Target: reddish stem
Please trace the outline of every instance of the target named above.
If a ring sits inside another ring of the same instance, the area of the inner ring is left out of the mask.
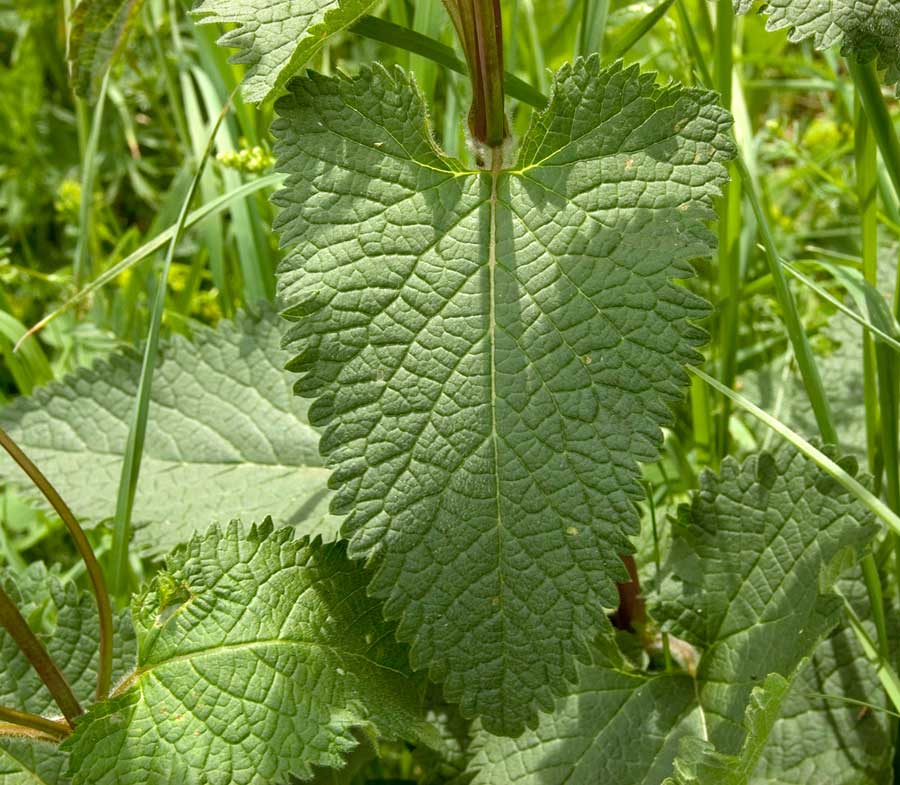
[[[635,625],[639,626],[646,622],[646,606],[641,594],[640,584],[635,561],[631,555],[621,557],[631,578],[629,582],[617,584],[619,599],[619,605],[611,620],[616,628],[626,631],[634,631]]]

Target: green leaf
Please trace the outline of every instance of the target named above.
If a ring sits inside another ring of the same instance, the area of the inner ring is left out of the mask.
[[[813,653],[810,664],[799,672],[782,707],[781,714],[773,728],[750,785],[770,785],[784,783],[791,785],[821,785],[823,772],[828,772],[828,785],[888,785],[893,782],[892,765],[894,738],[893,723],[883,711],[888,702],[876,673],[867,660],[856,637],[848,627],[838,627]],[[869,602],[858,570],[840,583],[843,592],[857,595],[855,605],[868,612]],[[869,709],[847,700],[863,702],[873,708]],[[874,626],[870,625],[870,635],[875,636]]]
[[[68,57],[72,71],[72,80],[76,93],[83,98],[92,98],[97,92],[104,75],[125,44],[128,34],[143,4],[143,0],[81,0],[72,12],[70,23],[71,28]]]
[[[165,571],[133,602],[132,613],[138,640],[138,667],[110,700],[93,707],[64,746],[70,750],[73,785],[164,785],[199,782],[257,785],[286,781],[289,775],[310,777],[313,765],[339,767],[355,743],[351,729],[363,726],[388,737],[416,738],[426,730],[419,716],[420,696],[406,668],[407,650],[395,642],[392,627],[382,620],[379,603],[365,594],[366,571],[347,560],[345,544],[293,539],[292,529],[273,530],[270,523],[249,528],[233,523],[226,528],[214,527],[171,554]]]
[[[892,85],[900,79],[900,5],[897,0],[830,0],[824,3],[817,0],[767,0],[762,6],[762,12],[768,15],[767,26],[768,30],[790,29],[789,38],[793,42],[811,38],[815,47],[822,50],[840,42],[843,54],[857,58],[861,62],[876,61],[878,69],[886,70],[885,82]],[[733,0],[736,13],[746,13],[756,6],[756,0]]]
[[[744,738],[743,717],[751,689],[772,672],[788,679],[840,619],[843,602],[822,579],[834,562],[843,562],[849,549],[862,550],[878,531],[872,515],[851,495],[791,447],[783,447],[773,454],[762,453],[747,460],[742,466],[730,459],[723,462],[720,476],[705,473],[689,507],[682,508],[674,525],[674,540],[669,559],[669,579],[662,585],[660,617],[671,621],[673,632],[704,652],[697,671],[699,700],[704,712],[710,740],[725,754],[736,754]]]
[[[836,564],[845,564],[850,548],[862,548],[877,530],[866,508],[791,447],[784,447],[774,454],[763,453],[739,465],[730,458],[723,462],[721,477],[705,474],[689,508],[684,506],[674,527],[669,579],[663,584],[663,618],[674,619],[677,633],[702,650],[694,679],[685,674],[648,674],[628,669],[624,664],[599,657],[592,667],[582,667],[578,687],[570,696],[557,701],[555,713],[542,716],[536,729],[512,740],[480,733],[472,769],[477,770],[476,785],[594,785],[598,780],[643,785],[656,785],[671,773],[680,738],[692,736],[680,774],[684,779],[719,764],[742,774],[733,783],[799,783],[795,753],[769,753],[763,746],[774,725],[778,743],[829,757],[829,773],[853,772],[862,760],[875,767],[875,755],[889,755],[890,741],[880,721],[864,733],[848,725],[848,716],[831,715],[819,701],[810,702],[806,690],[810,681],[822,680],[819,689],[846,695],[852,684],[878,680],[856,647],[849,657],[843,652],[848,640],[842,630],[820,644],[838,618],[841,601],[826,583]],[[785,688],[800,672],[797,691],[786,700],[790,713],[775,721]],[[761,756],[769,780],[747,780]],[[829,748],[812,750],[806,739]],[[801,668],[814,651],[813,666]],[[757,684],[766,688],[753,696]],[[795,734],[810,734],[800,742]]]
[[[674,762],[675,776],[665,781],[662,785],[746,785],[760,758],[769,736],[781,710],[782,703],[790,688],[790,682],[780,675],[773,673],[768,675],[762,685],[752,689],[744,723],[745,738],[739,752],[735,755],[723,755],[709,742],[697,737],[687,737],[682,740],[679,757]]]
[[[43,637],[50,653],[65,673],[77,697],[85,704],[93,700],[96,687],[99,644],[99,626],[93,596],[79,591],[72,582],[63,582],[40,563],[33,563],[20,576],[0,575],[0,579],[33,629]],[[55,745],[7,736],[0,730],[0,785],[58,785],[68,782],[64,775],[68,756]],[[38,676],[6,632],[0,629],[0,703],[44,716],[59,717],[59,710]],[[122,678],[135,663],[135,636],[126,613],[115,617],[114,678]]]
[[[377,67],[354,80],[313,76],[292,81],[274,126],[281,169],[291,175],[274,200],[283,208],[276,224],[289,251],[280,271],[280,293],[298,323],[288,336],[298,354],[291,367],[306,373],[295,389],[313,398],[309,421],[326,427],[320,446],[334,468],[332,513],[350,514],[344,525],[353,558],[384,554],[370,590],[386,600],[386,615],[400,619],[400,639],[412,642],[413,667],[427,668],[466,717],[480,714],[490,730],[516,735],[575,678],[574,659],[588,657],[586,642],[607,623],[602,607],[617,604],[614,581],[625,574],[620,559],[639,523],[633,502],[642,495],[637,461],[654,461],[671,403],[681,397],[686,380],[683,364],[697,362],[705,334],[691,322],[708,314],[707,304],[671,280],[693,275],[687,259],[708,254],[714,241],[705,227],[731,151],[728,117],[709,92],[655,84],[654,75],[619,66],[601,70],[595,58],[558,71],[549,108],[535,115],[514,166],[495,173],[470,169],[435,148],[422,97],[407,74]]]
[[[326,536],[334,528],[329,522],[319,523],[328,509],[327,477],[317,446],[318,435],[306,422],[306,405],[291,394],[291,377],[282,370],[288,356],[280,347],[280,320],[271,311],[259,317],[240,315],[236,322],[222,322],[216,330],[200,327],[189,341],[179,336],[164,346],[153,382],[147,440],[134,510],[137,543],[149,552],[159,553],[190,538],[199,520],[226,521],[243,513],[263,517],[269,509],[278,523],[296,523],[307,520]],[[140,372],[140,356],[130,350],[64,378],[0,410],[0,422],[44,472],[82,521],[92,525],[113,517],[122,458]],[[20,482],[24,477],[5,455],[0,458],[0,480]]]
[[[349,26],[374,6],[377,0],[202,0],[193,8],[202,23],[236,24],[218,40],[220,45],[241,50],[230,61],[248,66],[242,90],[247,101],[261,102],[279,91],[291,76],[318,51],[329,37]]]
[[[542,716],[536,729],[527,731],[515,740],[480,733],[476,736],[471,769],[478,772],[471,785],[548,785],[609,783],[635,785],[658,785],[669,772],[681,738],[701,732],[693,681],[687,674],[648,674],[630,671],[622,665],[598,659],[592,667],[582,667],[578,684],[572,694],[557,702],[555,713]]]

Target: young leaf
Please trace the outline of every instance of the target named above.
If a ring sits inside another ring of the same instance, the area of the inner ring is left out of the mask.
[[[310,777],[312,765],[340,767],[343,755],[355,746],[352,728],[363,726],[389,737],[416,738],[426,730],[419,716],[419,694],[406,669],[407,651],[394,641],[393,628],[382,620],[379,603],[365,595],[366,571],[347,559],[344,545],[294,539],[291,528],[273,530],[270,523],[249,528],[233,523],[226,528],[214,527],[174,552],[151,586],[133,601],[132,613],[138,641],[138,667],[111,699],[92,708],[63,747],[70,749],[73,785],[163,785],[204,782],[257,785],[286,781],[290,775]]]
[[[875,60],[878,68],[886,70],[885,81],[890,85],[900,80],[900,44],[897,39],[900,28],[900,4],[895,0],[830,0],[826,2],[811,2],[807,0],[768,0],[762,6],[762,12],[768,15],[767,28],[771,30],[790,28],[789,40],[800,41],[811,38],[816,49],[824,49],[841,42],[843,53],[865,62]],[[747,14],[756,4],[756,0],[733,0],[735,12]]]
[[[307,372],[295,389],[314,398],[309,421],[326,427],[320,446],[335,469],[333,513],[351,513],[344,526],[354,558],[384,553],[371,587],[412,647],[413,666],[428,669],[466,716],[480,715],[490,730],[517,735],[575,676],[574,657],[587,657],[586,640],[606,622],[602,607],[616,604],[615,580],[625,574],[619,557],[638,524],[633,502],[642,495],[637,462],[656,459],[662,426],[687,379],[682,364],[696,362],[705,334],[691,322],[707,315],[707,305],[671,280],[692,275],[687,259],[710,253],[709,204],[725,177],[729,119],[710,92],[654,84],[655,76],[617,65],[603,70],[596,57],[559,70],[548,109],[536,114],[513,167],[497,171],[471,170],[435,148],[422,97],[407,74],[375,67],[354,80],[316,76],[292,81],[274,123],[280,167],[290,175],[275,201],[284,208],[276,224],[289,251],[280,271],[280,292],[298,323],[289,336],[299,354],[292,367]]]
[[[869,663],[854,633],[846,627],[839,626],[813,653],[810,664],[799,672],[782,706],[781,715],[773,727],[750,785],[768,785],[773,782],[788,782],[794,785],[821,785],[821,772],[828,772],[828,785],[887,785],[892,782],[891,762],[894,745],[893,723],[883,710],[888,702],[876,673]],[[849,596],[861,616],[868,613],[869,603],[862,579],[857,569],[840,582],[842,593]],[[875,638],[875,630],[871,624],[870,634]]]
[[[202,23],[236,24],[218,40],[220,45],[241,50],[230,62],[248,65],[242,91],[248,101],[261,102],[276,93],[297,70],[313,56],[330,36],[349,26],[376,4],[376,0],[201,0],[194,8]]]
[[[680,754],[674,763],[675,777],[665,780],[664,785],[747,785],[762,754],[772,728],[780,713],[782,704],[790,688],[790,681],[775,673],[768,675],[761,685],[753,688],[743,724],[744,740],[738,753],[734,755],[725,755],[717,751],[711,743],[697,737],[687,737],[682,740]]]
[[[833,563],[842,563],[849,549],[860,551],[878,532],[872,516],[858,501],[793,448],[783,447],[773,454],[761,453],[740,465],[730,459],[723,462],[719,477],[706,472],[689,508],[682,508],[673,529],[674,539],[669,561],[670,578],[663,584],[660,616],[671,621],[674,632],[704,652],[697,671],[699,701],[705,713],[710,741],[724,754],[736,754],[744,737],[743,718],[751,688],[772,672],[789,678],[840,618],[843,602],[821,579]]]
[[[212,518],[225,522],[243,511],[261,516],[269,508],[278,522],[320,521],[328,509],[327,472],[317,449],[318,434],[306,422],[306,405],[291,395],[291,378],[282,370],[288,356],[280,347],[279,319],[271,311],[259,317],[240,315],[235,323],[223,322],[214,330],[199,327],[189,341],[179,336],[165,346],[154,379],[146,447],[134,511],[137,542],[155,554],[189,539],[194,530],[192,521]],[[41,468],[84,523],[92,526],[113,516],[122,458],[140,370],[140,356],[128,351],[50,385],[0,411],[0,423]],[[5,456],[0,458],[0,480],[20,482],[23,476]],[[334,528],[325,523],[316,530],[326,534]]]
[[[36,562],[14,578],[4,574],[0,579],[34,630],[46,639],[49,652],[62,669],[78,698],[86,705],[93,699],[96,686],[99,644],[96,606],[92,595],[78,591],[73,582],[62,583],[56,574],[48,572],[42,564]],[[67,756],[57,745],[9,735],[10,728],[0,725],[0,785],[64,784]],[[59,717],[59,710],[41,680],[6,632],[0,629],[0,703],[43,716]],[[114,676],[117,680],[133,667],[135,660],[135,637],[126,614],[121,614],[115,618]]]
[[[594,785],[601,770],[603,781],[656,785],[671,771],[679,739],[686,735],[707,737],[714,747],[688,742],[703,765],[713,765],[722,755],[744,757],[741,770],[749,776],[769,733],[758,722],[764,715],[753,709],[752,689],[772,677],[762,698],[782,701],[781,686],[788,684],[837,620],[841,602],[822,578],[855,547],[861,548],[876,532],[872,517],[858,501],[792,448],[784,447],[773,455],[763,453],[739,465],[730,458],[723,463],[721,478],[706,473],[690,507],[683,508],[673,532],[671,577],[664,585],[663,615],[676,620],[677,632],[702,649],[694,684],[687,675],[632,673],[619,664],[601,660],[582,670],[577,691],[557,703],[555,714],[542,716],[537,728],[514,740],[480,734],[473,764],[476,785]],[[778,733],[816,729],[817,738],[831,745],[833,772],[851,771],[862,755],[852,744],[854,736],[824,717],[793,724],[785,717]],[[829,690],[846,691],[829,673],[827,659],[815,660],[815,678],[828,677]],[[778,755],[763,758],[773,781],[781,783]],[[753,740],[747,738],[747,721],[755,728]],[[851,658],[854,667],[865,667],[858,658]]]
[[[96,93],[103,76],[122,47],[142,5],[144,0],[81,0],[72,13],[68,56],[72,70],[72,79],[76,93],[83,98],[92,98]]]

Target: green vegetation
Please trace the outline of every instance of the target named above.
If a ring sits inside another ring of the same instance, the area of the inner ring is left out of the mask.
[[[656,3],[598,0],[0,0],[0,562],[0,784],[322,785],[884,785],[900,781],[896,751],[900,710],[900,149],[893,87],[900,77],[900,4],[666,0]]]

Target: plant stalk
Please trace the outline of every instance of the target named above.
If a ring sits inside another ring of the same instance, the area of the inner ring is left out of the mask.
[[[0,706],[0,723],[6,723],[17,727],[34,730],[58,740],[66,738],[71,732],[70,727],[64,723],[27,712],[22,712],[12,708]],[[1,729],[0,735],[3,735]]]
[[[898,464],[898,416],[896,353],[882,342],[877,342],[864,330],[862,340],[865,387],[867,446],[870,470],[876,478],[876,489],[880,483],[880,466],[882,462],[886,473],[886,502],[894,512],[900,511],[900,468]],[[877,290],[878,277],[877,156],[874,129],[858,92],[854,110],[856,118],[855,147],[856,186],[860,209],[861,247],[864,279]],[[880,655],[887,660],[890,653],[881,581],[874,555],[869,551],[862,560],[863,575],[869,595]],[[897,542],[894,533],[888,533],[889,540],[893,540],[896,552]]]
[[[85,712],[82,708],[65,676],[56,663],[50,656],[46,648],[33,632],[4,588],[0,584],[0,623],[38,674],[62,712],[70,726],[74,726],[74,721]]]
[[[475,140],[491,148],[501,147],[508,134],[508,125],[504,107],[502,24],[499,0],[445,0],[445,4],[464,51],[472,84],[473,100],[469,116],[469,128]]]
[[[112,672],[112,656],[113,624],[110,597],[101,568],[88,539],[71,510],[45,476],[4,430],[0,427],[0,444],[41,492],[62,520],[73,540],[76,548],[85,565],[98,608],[99,630],[99,654],[98,679],[96,695],[98,700],[104,700],[109,694]]]
[[[884,99],[878,79],[874,62],[861,64],[850,56],[847,61],[849,71],[854,82],[860,100],[867,116],[878,147],[896,193],[900,198],[900,143]]]
[[[740,253],[738,241],[740,235],[741,177],[731,166],[731,181],[723,186],[721,198],[718,203],[718,248],[719,342],[720,380],[729,387],[734,387],[737,370],[737,354],[740,287]],[[731,0],[718,0],[716,16],[715,61],[716,88],[720,94],[722,105],[729,110],[733,110],[733,87],[735,31],[734,16]],[[721,456],[728,455],[730,402],[726,397],[721,402],[721,413],[717,436],[716,455]]]

